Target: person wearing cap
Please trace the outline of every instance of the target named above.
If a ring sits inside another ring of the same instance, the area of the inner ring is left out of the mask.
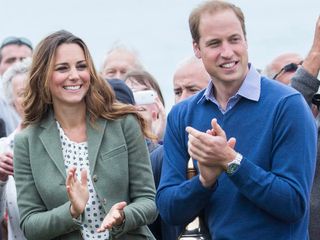
[[[31,41],[29,39],[22,37],[6,37],[8,38],[4,39],[0,47],[0,75],[2,76],[5,71],[12,65],[16,62],[21,60],[27,57],[31,57],[33,49]]]
[[[122,81],[118,79],[109,79],[108,82],[114,90],[116,98],[119,102],[127,104],[135,105],[135,102],[133,93],[131,89]]]
[[[7,102],[8,101],[1,96],[4,96],[3,87],[2,76],[7,69],[16,62],[26,58],[32,56],[33,48],[31,41],[29,39],[22,37],[16,37],[12,36],[4,39],[0,46],[0,117],[5,121],[6,131],[8,135],[14,131],[18,125],[20,121],[20,117],[16,112]]]

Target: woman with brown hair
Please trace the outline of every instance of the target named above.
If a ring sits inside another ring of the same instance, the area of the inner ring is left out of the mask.
[[[154,202],[155,190],[144,136],[149,134],[146,129],[144,120],[137,113],[133,106],[118,103],[109,85],[97,74],[87,47],[81,39],[66,31],[57,31],[41,41],[35,50],[25,97],[25,116],[23,124],[25,128],[16,138],[14,152],[14,168],[22,229],[27,239],[114,239],[154,239],[146,225],[152,222],[156,216],[156,207]]]

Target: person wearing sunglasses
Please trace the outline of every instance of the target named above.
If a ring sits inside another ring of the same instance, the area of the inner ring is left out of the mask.
[[[290,84],[292,78],[298,68],[298,66],[302,64],[303,60],[303,59],[299,54],[293,53],[285,53],[278,56],[269,63],[266,67],[263,72],[263,75],[265,75],[270,78],[278,81],[283,83],[287,85]]]
[[[280,55],[269,64],[264,71],[264,74],[271,78],[282,82],[298,90],[304,97],[317,121],[318,127],[319,128],[320,118],[319,112],[320,100],[320,95],[317,94],[320,82],[317,78],[320,70],[320,18],[319,16],[316,26],[313,45],[312,45],[311,49],[303,62],[300,55],[291,53]],[[320,152],[318,146],[317,162],[311,195],[309,233],[310,240],[317,239],[320,235],[320,227],[319,229],[320,221],[320,187],[319,189],[320,181]],[[319,130],[318,128],[318,140],[319,138]]]
[[[320,101],[320,97],[317,93],[320,85],[319,77],[320,69],[320,17],[318,17],[315,30],[314,39],[312,46],[301,67],[299,67],[291,80],[291,86],[300,92],[304,97],[306,101],[310,107],[316,106],[315,110],[319,111]],[[310,203],[310,213],[309,234],[310,240],[319,239],[320,233],[320,186],[320,144],[318,139],[318,149],[316,167],[314,181],[312,186]],[[319,113],[315,116],[318,127],[318,138],[319,140],[320,134],[319,136],[320,117]]]
[[[29,39],[22,37],[17,37],[12,36],[5,38],[2,42],[0,46],[0,116],[5,122],[6,128],[6,132],[8,135],[14,131],[20,122],[20,118],[13,108],[8,104],[6,99],[1,96],[4,96],[3,87],[2,77],[6,70],[16,62],[26,58],[32,56],[33,47],[31,42]]]

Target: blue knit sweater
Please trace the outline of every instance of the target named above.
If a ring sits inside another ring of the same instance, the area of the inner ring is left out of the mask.
[[[157,205],[162,218],[167,222],[173,224],[185,224],[193,219],[204,208],[205,219],[213,239],[270,239],[299,240],[308,239],[307,228],[308,224],[310,191],[314,174],[316,154],[316,129],[314,120],[309,108],[300,94],[292,89],[276,82],[262,77],[260,98],[257,102],[242,97],[231,110],[223,115],[214,103],[202,98],[204,91],[173,107],[168,117],[167,126],[164,142],[164,159],[161,180],[157,195]],[[189,157],[187,149],[188,138],[185,128],[191,126],[199,130],[204,131],[211,128],[210,122],[212,118],[217,118],[218,122],[226,132],[227,138],[234,137],[238,140],[234,149],[244,155],[240,168],[231,177],[224,173],[219,176],[217,183],[212,189],[203,188],[198,176],[186,181],[186,168]]]

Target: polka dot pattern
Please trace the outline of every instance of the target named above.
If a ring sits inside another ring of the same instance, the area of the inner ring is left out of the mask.
[[[99,228],[104,218],[105,214],[104,210],[92,183],[91,178],[89,177],[88,178],[89,200],[88,200],[84,214],[85,216],[83,223],[81,232],[84,240],[93,240],[97,239],[104,240],[109,238],[109,232],[97,233],[97,228]],[[57,121],[57,124],[60,135],[60,139],[62,146],[65,167],[67,171],[71,166],[77,166],[77,176],[80,180],[80,173],[82,169],[86,169],[88,176],[90,175],[89,163],[88,154],[88,147],[87,142],[79,143],[74,142],[69,139],[65,134],[63,130]]]

